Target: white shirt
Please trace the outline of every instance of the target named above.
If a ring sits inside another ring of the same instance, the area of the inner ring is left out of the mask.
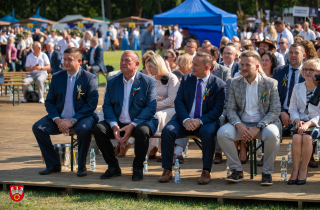
[[[68,44],[65,39],[60,39],[62,40],[58,41],[58,46],[60,46],[60,54],[63,58],[64,51],[67,49],[68,45]]]
[[[25,38],[26,48],[29,48],[32,43],[33,43],[33,39],[30,37],[29,36],[26,40]]]
[[[288,75],[287,88],[287,92],[285,100],[283,105],[284,109],[287,109],[288,111],[289,107],[287,106],[288,96],[289,90],[291,77],[292,73],[293,73],[291,65],[289,63],[289,71]],[[298,72],[301,70],[302,66],[302,64],[297,68],[299,69],[295,71],[295,84],[298,84],[299,82],[300,73]]]
[[[25,66],[30,68],[38,64],[42,67],[44,67],[46,65],[50,65],[50,62],[48,57],[45,53],[41,52],[40,53],[38,57],[37,57],[32,53],[28,55],[26,60],[26,64]],[[47,71],[39,70],[35,70],[30,73],[43,72],[47,73]]]
[[[241,116],[241,121],[247,123],[259,123],[262,118],[259,107],[258,85],[258,74],[253,82],[250,84],[248,83],[246,79],[244,80],[246,84],[246,100],[245,109]],[[238,121],[235,125],[238,123],[241,123],[239,122]]]
[[[283,56],[284,59],[285,57],[285,56],[289,51],[288,47],[284,53],[282,53],[281,48],[279,53]]]
[[[263,33],[259,33],[261,34],[258,34],[261,41],[265,38],[264,37]]]
[[[91,51],[89,64],[92,66],[94,63],[94,55],[95,51],[98,46],[97,44]]]
[[[279,66],[281,66],[285,65],[284,56],[281,54],[277,52],[274,53],[279,63]]]
[[[7,36],[10,37],[16,38],[15,37],[17,36],[15,34],[11,33]]]
[[[183,122],[183,126],[185,124],[185,120],[186,121],[189,119],[194,119],[194,115],[196,103],[196,97],[198,82],[200,78],[197,78],[197,80],[195,94],[193,103],[192,108],[189,114],[190,118],[186,118]],[[201,85],[202,89],[202,93],[204,93],[206,89],[208,80],[210,75],[210,74],[208,75],[202,79]],[[201,100],[200,114],[200,118],[202,115],[202,108],[203,100]],[[200,122],[202,125],[201,119]]]
[[[50,37],[47,38],[47,41],[50,42],[51,42],[55,45],[57,45],[59,41],[58,35],[57,37],[56,35],[54,39],[50,34]]]
[[[178,31],[176,31],[170,36],[173,38],[175,45],[175,49],[179,49],[181,46],[181,44],[183,40],[182,34]]]
[[[130,95],[132,87],[136,74],[134,76],[127,81],[123,75],[123,79],[124,91],[123,100],[123,104],[121,113],[119,117],[119,121],[124,124],[132,124],[136,127],[138,124],[132,122],[129,113],[129,107]],[[115,125],[118,125],[118,123],[114,121],[110,121],[107,123],[109,123],[111,128]]]
[[[17,46],[17,50],[21,50],[21,46],[23,51],[26,47],[26,44],[24,40],[21,40]]]
[[[291,32],[286,28],[282,31],[282,32],[278,34],[277,44],[278,44],[281,38],[285,38],[287,39],[289,44],[288,47],[289,49],[292,43],[293,45],[294,41],[293,36]],[[279,45],[277,45],[277,48],[279,48]]]
[[[7,40],[8,36],[6,35],[1,35],[0,38],[0,42],[8,43],[7,42]]]
[[[112,40],[116,40],[117,38],[117,30],[114,28],[113,27],[110,31],[110,39]]]
[[[315,40],[316,38],[315,33],[310,29],[309,28],[307,32],[303,31],[300,32],[301,35],[304,36],[304,39],[310,41],[311,40]]]
[[[133,38],[135,36],[139,36],[140,34],[138,30],[134,30],[132,34]]]
[[[319,37],[320,37],[320,33],[318,32],[316,32],[315,36],[316,34],[316,38]]]

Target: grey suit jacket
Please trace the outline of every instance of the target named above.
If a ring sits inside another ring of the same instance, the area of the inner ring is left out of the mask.
[[[277,80],[270,78],[263,74],[258,73],[258,97],[260,97],[265,93],[266,93],[264,102],[259,99],[259,105],[260,111],[262,118],[260,123],[266,126],[270,124],[275,124],[279,128],[279,132],[282,133],[282,127],[281,123],[279,119],[281,108],[280,100],[278,90],[278,84]],[[240,76],[231,80],[229,91],[226,111],[229,122],[233,125],[238,122],[241,122],[241,116],[245,109],[246,103],[246,85],[244,77]]]

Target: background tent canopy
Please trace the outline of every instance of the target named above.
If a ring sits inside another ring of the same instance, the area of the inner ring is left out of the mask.
[[[216,7],[205,0],[186,0],[178,6],[170,10],[158,15],[154,15],[153,19],[155,24],[163,24],[161,25],[175,24],[196,25],[215,25],[228,24],[232,24],[237,21],[237,16],[226,12],[217,7]]]
[[[16,22],[20,21],[19,20],[15,18],[14,18],[10,15],[9,14],[5,16],[1,18],[0,17],[0,21],[11,22],[11,23]]]

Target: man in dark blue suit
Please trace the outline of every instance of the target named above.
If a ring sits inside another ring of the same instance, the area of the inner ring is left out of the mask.
[[[133,163],[133,170],[132,181],[138,181],[143,179],[143,162],[147,153],[149,142],[149,138],[156,132],[158,124],[158,120],[155,116],[157,104],[156,95],[156,80],[137,71],[139,64],[139,57],[136,52],[129,50],[124,52],[121,58],[120,67],[122,73],[108,79],[103,107],[104,121],[99,122],[93,129],[96,142],[108,166],[108,170],[99,178],[104,179],[109,179],[113,177],[121,175],[121,170],[118,161],[115,156],[113,147],[110,139],[115,139],[119,142],[125,142],[129,139],[131,135],[135,138],[135,157]]]
[[[222,54],[223,60],[223,62],[219,63],[222,65],[230,69],[231,69],[231,77],[233,78],[236,72],[238,72],[240,69],[240,64],[236,62],[233,61],[237,58],[236,49],[234,46],[226,46],[223,51],[223,56]]]
[[[94,74],[96,74],[100,71],[101,71],[106,74],[107,70],[104,64],[104,58],[103,49],[99,46],[99,42],[97,37],[92,37],[90,41],[91,47],[88,52],[83,62],[83,66],[84,65],[88,64],[88,66],[83,68],[86,68],[84,69]]]
[[[48,115],[44,117],[34,124],[32,128],[44,158],[46,165],[46,170],[39,172],[41,175],[45,175],[55,172],[60,172],[61,168],[59,156],[55,151],[50,138],[50,135],[55,135],[63,133],[68,134],[70,130],[77,134],[78,142],[78,152],[79,156],[78,161],[78,169],[77,176],[87,176],[86,163],[86,158],[89,148],[91,140],[91,132],[93,128],[98,122],[99,119],[97,115],[96,109],[98,102],[98,88],[95,75],[92,74],[80,68],[81,60],[81,53],[79,49],[74,47],[64,50],[64,70],[53,75],[52,80],[45,104]]]
[[[202,142],[203,164],[203,170],[198,182],[200,184],[207,184],[211,181],[210,173],[212,165],[215,148],[215,135],[220,125],[219,117],[221,116],[225,101],[225,93],[226,83],[214,75],[210,74],[212,59],[211,55],[203,52],[197,52],[197,53],[193,60],[192,73],[182,76],[181,83],[175,101],[175,107],[176,113],[162,131],[161,143],[162,155],[162,166],[164,169],[163,173],[159,180],[161,182],[168,182],[172,177],[172,164],[174,149],[175,139],[185,137],[189,135],[195,135],[200,138]]]
[[[61,58],[60,53],[54,50],[54,44],[52,42],[48,42],[47,45],[47,51],[45,52],[47,55],[50,61],[51,70],[48,70],[49,73],[53,74],[57,72],[62,70],[61,62]]]

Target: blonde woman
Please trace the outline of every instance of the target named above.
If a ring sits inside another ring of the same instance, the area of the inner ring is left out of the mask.
[[[192,66],[193,56],[189,55],[190,54],[185,53],[178,58],[176,62],[178,67],[179,68],[172,72],[172,73],[176,75],[179,80],[180,82],[181,80],[182,75],[191,73],[192,69],[191,68]]]
[[[156,54],[152,51],[150,50],[146,52],[142,57],[142,62],[143,68],[141,72],[149,76],[150,76],[150,74],[147,69],[146,62],[151,56],[155,55]]]
[[[266,37],[267,37],[272,41],[278,42],[277,41],[277,36],[278,38],[277,32],[274,26],[272,25],[268,25],[267,28],[267,32]]]
[[[85,34],[84,38],[82,39],[80,43],[80,47],[79,48],[83,55],[85,56],[89,50],[91,46],[90,43],[90,41],[93,36],[91,32],[90,31],[86,31]]]
[[[297,84],[294,86],[290,102],[289,111],[292,122],[294,122],[297,133],[293,135],[292,146],[292,153],[293,167],[291,176],[288,182],[289,185],[295,184],[302,185],[306,183],[307,174],[307,170],[308,164],[312,155],[313,146],[312,143],[312,137],[305,133],[308,128],[314,126],[319,127],[320,112],[320,103],[316,106],[308,102],[314,93],[316,86],[313,82],[313,76],[320,71],[320,61],[315,59],[311,59],[303,63],[301,74],[305,79],[305,82]]]
[[[167,50],[164,54],[163,59],[168,62],[171,70],[173,72],[179,68],[177,64],[176,63],[177,59],[180,55],[179,51],[178,50],[174,50],[170,49],[171,50]]]
[[[9,68],[9,72],[13,72],[15,68],[15,63],[17,56],[17,50],[14,45],[14,39],[11,35],[11,37],[8,37],[7,41],[6,54],[6,61]]]

